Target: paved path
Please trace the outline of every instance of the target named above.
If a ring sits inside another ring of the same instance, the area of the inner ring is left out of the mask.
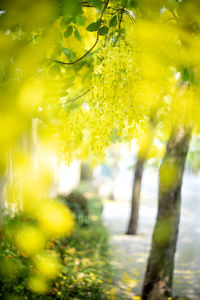
[[[114,256],[113,259],[113,266],[116,267],[117,278],[115,283],[117,288],[121,294],[121,299],[130,299],[134,295],[140,295],[146,265],[151,241],[151,236],[156,216],[157,202],[156,203],[158,182],[157,173],[146,171],[143,179],[141,201],[139,230],[137,236],[130,236],[124,235],[126,228],[129,215],[129,205],[128,201],[116,201],[106,203],[104,209],[103,217],[112,235],[111,238]],[[183,183],[182,196],[182,206],[180,226],[175,264],[174,285],[174,296],[186,296],[192,300],[200,300],[200,209],[200,177],[185,175]]]

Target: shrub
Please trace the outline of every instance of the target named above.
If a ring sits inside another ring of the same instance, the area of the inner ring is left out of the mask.
[[[79,225],[88,225],[89,221],[88,214],[88,199],[81,193],[77,191],[74,191],[67,195],[61,195],[60,197],[67,205],[75,215],[76,220]]]
[[[110,288],[110,276],[111,272],[110,263],[110,258],[108,254],[109,247],[108,242],[108,233],[100,218],[95,218],[91,219],[89,214],[90,222],[87,227],[78,225],[73,235],[60,239],[56,239],[52,238],[46,242],[45,249],[45,257],[57,253],[60,257],[61,268],[57,277],[52,279],[47,277],[47,287],[45,288],[45,283],[44,278],[38,278],[33,261],[18,249],[12,241],[12,235],[8,238],[6,235],[7,228],[18,227],[20,222],[32,224],[32,220],[24,216],[17,216],[14,218],[7,218],[7,222],[3,227],[1,231],[0,248],[0,265],[6,268],[1,268],[0,281],[0,299],[39,299],[49,300],[54,299],[79,299],[104,300],[108,299],[108,295]],[[97,205],[92,207],[89,205],[91,213],[97,216],[100,211]],[[32,280],[32,290],[29,289],[30,283],[28,278]],[[45,272],[48,271],[45,266]],[[92,200],[89,200],[91,205]]]

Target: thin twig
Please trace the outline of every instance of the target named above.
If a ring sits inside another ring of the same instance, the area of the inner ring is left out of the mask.
[[[175,13],[173,9],[169,9],[172,14],[175,18],[175,19],[179,19],[179,18]]]
[[[133,23],[135,20],[131,14],[126,10],[124,10],[125,14],[130,18]]]
[[[86,1],[80,1],[80,5],[83,7],[95,7],[92,5],[88,3],[90,2]]]
[[[88,89],[87,91],[80,95],[74,98],[70,99],[66,102],[66,104],[70,102],[73,102],[77,100],[82,97],[88,93],[90,93],[88,92],[92,89]]]
[[[106,2],[103,10],[100,17],[99,21],[99,25],[98,27],[96,40],[92,47],[83,55],[79,58],[72,62],[65,62],[58,60],[49,58],[45,58],[51,61],[65,65],[72,65],[80,61],[84,58],[94,49],[97,44],[99,40],[99,34],[100,28],[102,24],[102,21],[104,13],[109,3],[109,0],[106,0]]]
[[[86,7],[95,7],[88,2],[88,1],[80,1],[81,6]]]
[[[122,9],[119,22],[118,27],[118,31],[119,31],[115,41],[113,45],[113,48],[115,46],[120,36],[120,32],[122,20],[124,11],[124,9]]]

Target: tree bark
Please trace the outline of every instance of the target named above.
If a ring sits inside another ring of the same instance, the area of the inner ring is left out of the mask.
[[[142,178],[144,167],[145,159],[143,158],[139,158],[138,156],[135,169],[134,178],[133,189],[131,203],[131,211],[130,218],[128,226],[127,234],[132,235],[136,235],[137,231],[138,220],[139,212],[139,208],[140,196],[141,188]]]
[[[142,300],[164,300],[172,295],[172,286],[174,262],[178,232],[179,221],[180,217],[181,191],[182,181],[186,158],[189,146],[189,142],[191,137],[191,129],[188,127],[181,126],[174,128],[168,142],[166,152],[161,165],[159,175],[159,198],[157,219],[152,238],[152,245],[144,282],[142,296]]]

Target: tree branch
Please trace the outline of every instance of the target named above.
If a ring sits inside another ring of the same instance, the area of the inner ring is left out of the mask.
[[[77,100],[85,95],[90,92],[91,89],[88,89],[87,91],[76,97],[68,100],[66,103],[67,104],[71,102],[73,102]]]
[[[102,21],[104,13],[109,3],[109,0],[106,0],[104,8],[102,11],[99,21],[99,27],[98,27],[96,40],[92,47],[83,55],[79,58],[72,62],[64,62],[59,60],[47,58],[47,59],[52,61],[58,63],[65,65],[72,65],[80,61],[84,58],[94,49],[97,44],[99,40],[99,34],[100,28],[102,24]]]

